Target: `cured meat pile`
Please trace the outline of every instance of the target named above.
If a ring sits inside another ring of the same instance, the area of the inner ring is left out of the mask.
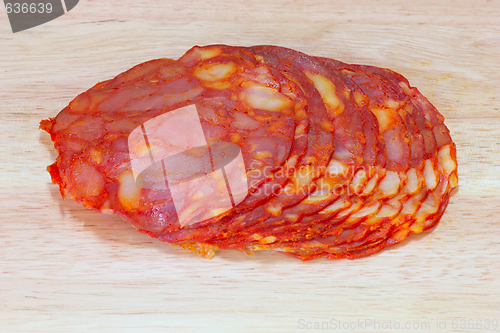
[[[159,59],[140,64],[110,80],[101,82],[78,96],[54,118],[42,121],[40,127],[49,133],[59,154],[55,163],[48,167],[53,182],[59,185],[62,197],[68,192],[73,199],[87,207],[109,214],[118,214],[142,232],[168,243],[180,245],[211,258],[217,249],[235,249],[250,253],[257,250],[272,250],[306,260],[325,256],[329,259],[364,257],[401,242],[411,233],[419,233],[437,224],[445,209],[452,190],[458,186],[456,151],[443,117],[427,99],[402,76],[388,69],[348,64],[331,59],[315,57],[277,46],[236,47],[223,45],[194,47],[177,60]]]

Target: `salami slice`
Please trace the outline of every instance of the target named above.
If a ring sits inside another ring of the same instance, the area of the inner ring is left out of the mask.
[[[290,178],[284,188],[266,202],[250,211],[236,214],[227,217],[202,232],[194,228],[184,229],[174,233],[158,234],[153,235],[166,242],[178,243],[189,242],[219,243],[221,239],[231,239],[234,235],[243,234],[248,227],[270,218],[280,216],[284,208],[296,204],[317,188],[314,180],[318,179],[325,171],[334,149],[334,139],[333,112],[342,113],[346,108],[346,98],[342,95],[343,87],[332,87],[331,101],[336,100],[336,109],[328,110],[323,102],[321,95],[307,76],[297,65],[302,61],[307,61],[307,56],[291,50],[268,46],[259,46],[248,49],[256,55],[260,62],[277,70],[292,81],[298,84],[304,92],[308,107],[307,111],[310,122],[307,151],[299,162],[294,173]],[[331,196],[329,192],[322,194],[323,200],[329,200]],[[262,186],[258,191],[268,191],[267,186]],[[282,54],[286,51],[290,54]]]
[[[304,260],[326,257],[332,259],[364,257],[401,242],[412,233],[419,233],[436,225],[444,212],[452,192],[458,185],[456,149],[443,117],[427,99],[401,75],[390,70],[371,66],[346,64],[333,59],[314,57],[287,48],[265,45],[250,47],[211,45],[192,48],[177,60],[157,59],[136,66],[112,79],[97,84],[71,101],[56,117],[41,122],[39,127],[49,133],[59,154],[55,163],[47,168],[63,197],[68,193],[85,207],[120,216],[144,233],[168,243],[178,244],[211,259],[217,249],[236,249],[241,251],[272,250]]]
[[[389,79],[398,82],[405,92],[411,99],[414,105],[428,121],[426,125],[431,127],[433,133],[437,133],[431,142],[436,142],[436,149],[437,169],[426,173],[427,186],[421,192],[417,193],[404,203],[403,208],[399,214],[393,218],[392,224],[395,228],[391,236],[375,245],[365,241],[363,248],[351,247],[350,258],[356,258],[376,253],[385,247],[399,243],[412,232],[418,233],[433,227],[438,221],[444,211],[452,191],[458,184],[455,146],[450,137],[448,129],[444,125],[442,116],[427,99],[420,94],[416,88],[410,88],[409,82],[400,75],[388,70],[378,69],[379,74]],[[435,180],[437,174],[439,181]]]
[[[350,186],[354,187],[350,193],[363,186],[359,170],[364,163],[373,163],[376,159],[379,148],[374,135],[374,127],[366,126],[365,118],[369,112],[364,113],[356,107],[354,100],[354,94],[348,86],[334,73],[313,58],[299,52],[280,47],[270,46],[260,46],[251,48],[252,51],[267,58],[271,65],[283,72],[291,72],[288,68],[279,67],[286,61],[290,61],[301,72],[294,74],[303,81],[309,80],[320,94],[322,103],[326,106],[328,118],[324,119],[317,117],[321,122],[322,127],[328,129],[333,128],[333,142],[335,150],[329,161],[323,176],[316,180],[315,191],[299,202],[300,197],[293,197],[287,192],[271,200],[286,208],[280,215],[269,218],[264,222],[247,226],[244,232],[239,232],[237,237],[274,227],[278,225],[289,224],[301,219],[306,215],[316,212],[336,199],[345,188]],[[368,135],[370,146],[365,149]]]
[[[240,150],[245,164],[244,175],[248,184],[241,191],[245,200],[245,191],[252,193],[274,176],[273,172],[284,168],[293,169],[306,147],[308,120],[305,110],[306,104],[300,89],[293,83],[268,66],[258,63],[251,53],[232,47],[194,48],[178,61],[159,59],[139,65],[111,80],[100,83],[78,96],[55,118],[41,122],[41,128],[49,132],[59,153],[56,163],[48,167],[54,182],[60,185],[62,195],[66,189],[74,199],[88,207],[107,213],[117,213],[140,229],[154,232],[180,229],[182,222],[179,217],[185,217],[188,225],[194,213],[200,215],[199,208],[207,203],[216,194],[202,193],[208,188],[203,184],[210,180],[216,189],[225,179],[214,174],[200,176],[193,182],[179,184],[177,193],[193,200],[181,202],[180,208],[172,199],[173,186],[166,186],[167,177],[163,157],[172,155],[176,150],[206,146],[208,151],[211,143],[220,142],[232,143]],[[226,201],[220,210],[226,211],[213,217],[219,218],[232,212],[235,204],[227,196],[218,202]],[[196,158],[196,168],[203,171],[203,163],[209,166],[214,163],[198,150]],[[174,124],[164,118],[176,115]],[[140,175],[144,180],[145,185],[137,183]],[[246,208],[253,208],[257,201],[252,201]],[[185,140],[176,146],[176,137]],[[184,135],[187,127],[190,135]],[[159,166],[151,168],[148,164]]]
[[[449,139],[439,139],[440,145],[431,145],[438,150],[431,159],[439,162],[434,170],[434,163],[429,163],[430,159],[427,159],[424,185],[421,190],[410,196],[411,190],[415,186],[405,186],[406,190],[387,202],[382,208],[379,213],[354,228],[348,223],[341,224],[336,233],[325,239],[319,239],[286,247],[280,250],[304,260],[309,260],[325,255],[330,259],[348,258],[353,259],[370,255],[378,252],[384,248],[402,242],[412,231],[417,233],[430,228],[435,225],[441,216],[448,202],[451,191],[457,186],[455,147],[445,132],[442,136]],[[414,115],[419,113],[429,119],[431,130],[435,127],[443,127],[442,118],[438,111],[414,88],[405,91],[414,107]],[[403,87],[409,87],[409,83],[399,78],[397,82]],[[384,74],[385,70],[369,69]],[[395,75],[388,75],[387,78],[394,80]],[[402,195],[406,196],[408,200],[401,200]],[[322,232],[323,237],[328,233]],[[437,142],[437,139],[429,142]]]
[[[293,243],[295,248],[289,246],[286,252],[293,253],[300,252],[307,248],[307,257],[311,257],[311,250],[315,257],[320,253],[322,248],[328,247],[327,252],[331,253],[333,248],[338,252],[342,252],[342,247],[350,247],[342,243],[359,242],[371,244],[372,238],[376,238],[378,242],[382,242],[381,237],[388,234],[391,229],[385,225],[377,227],[377,222],[387,221],[398,216],[399,212],[404,210],[405,216],[416,212],[416,208],[424,199],[428,190],[434,188],[437,170],[425,171],[429,182],[421,193],[420,190],[424,184],[423,177],[424,164],[422,159],[424,147],[423,140],[409,110],[422,113],[421,106],[406,107],[405,104],[415,100],[410,96],[406,96],[398,82],[390,82],[385,80],[384,84],[395,91],[402,90],[395,95],[386,94],[401,110],[395,109],[394,112],[400,112],[409,129],[410,145],[413,152],[407,177],[408,181],[394,197],[388,200],[383,204],[379,195],[375,195],[371,198],[363,200],[359,197],[354,201],[343,198],[334,203],[328,212],[335,217],[329,219],[328,224],[323,225],[318,218],[307,216],[299,223],[295,223],[279,226],[263,231],[256,228],[249,228],[256,233],[252,235],[256,240],[247,239],[244,245],[253,249],[270,248],[279,248]],[[259,243],[270,238],[277,240],[270,245],[266,243],[263,248]],[[308,247],[305,243],[299,243],[308,237],[315,246]],[[232,248],[237,248],[243,246],[235,240],[232,243]],[[377,231],[368,233],[376,236],[363,238],[373,227]],[[363,221],[368,221],[361,226],[362,232],[356,226]],[[387,225],[395,226],[398,224],[396,220]],[[420,155],[420,160],[414,157]],[[411,198],[405,206],[406,201]],[[318,246],[321,242],[324,245]]]
[[[409,155],[411,141],[405,140],[406,146],[399,145],[399,149],[404,149],[407,154],[391,154],[392,164],[388,166],[392,175],[381,182],[376,186],[379,181],[384,178],[385,171],[374,173],[372,182],[365,193],[361,192],[353,200],[347,199],[351,195],[349,190],[336,201],[318,212],[306,213],[299,215],[300,221],[293,224],[285,214],[290,211],[297,216],[294,210],[301,208],[301,204],[286,210],[280,219],[271,219],[265,223],[248,228],[247,232],[251,235],[243,242],[248,246],[255,245],[259,247],[258,240],[252,242],[252,237],[257,238],[273,237],[277,239],[276,246],[281,246],[281,242],[290,243],[322,236],[326,237],[328,242],[329,229],[334,228],[330,231],[335,234],[338,228],[352,227],[363,220],[376,215],[382,207],[381,201],[395,196],[404,187],[398,183],[407,178],[406,172],[410,165],[402,162],[402,158],[395,160],[394,156],[404,156]],[[372,151],[383,145],[384,136],[390,138],[386,131],[401,133],[396,136],[402,138],[408,135],[406,127],[399,114],[400,105],[404,104],[405,96],[400,87],[394,92],[391,87],[369,73],[365,73],[360,69],[353,66],[332,61],[329,66],[336,76],[343,78],[345,82],[351,82],[351,89],[357,96],[360,106],[366,104],[373,108],[380,108],[380,104],[384,106],[383,114],[378,117],[385,121],[389,121],[385,118],[396,119],[397,124],[385,126],[386,132],[377,126],[372,126],[380,131],[378,135],[379,140],[374,139],[378,136],[372,134],[372,142],[379,144],[371,147]],[[377,159],[373,158],[368,158],[363,171],[378,167],[378,171],[383,165],[377,165]],[[243,235],[239,234],[231,240],[231,247],[240,247]],[[411,180],[406,188],[414,192],[421,182]],[[366,108],[359,107],[356,113],[361,114]],[[356,80],[359,81],[361,89],[357,89]],[[349,75],[341,73],[347,69],[349,69]],[[348,189],[352,189],[354,178]],[[355,68],[357,75],[351,75]],[[380,89],[376,90],[372,86],[376,86]],[[225,246],[219,242],[217,246]],[[328,59],[323,60],[328,64]],[[375,111],[372,117],[379,111]],[[413,176],[412,172],[408,173]]]
[[[383,207],[380,203],[390,199],[389,206],[401,206],[401,202],[410,195],[419,191],[423,182],[423,164],[421,160],[415,159],[408,164],[404,163],[410,151],[415,151],[414,156],[423,151],[423,143],[418,128],[414,123],[411,114],[407,112],[405,106],[409,100],[397,83],[393,83],[381,80],[359,66],[344,64],[336,61],[324,59],[329,65],[339,69],[351,78],[353,82],[358,84],[370,98],[370,107],[382,122],[391,119],[395,119],[390,126],[382,126],[381,131],[386,139],[397,138],[404,138],[408,135],[408,140],[400,140],[399,144],[389,146],[388,158],[389,162],[387,166],[389,173],[378,185],[378,190],[372,195],[364,199],[364,205],[360,206],[358,212],[351,207],[345,212],[335,210],[331,211],[327,210],[319,213],[330,218],[331,225],[335,225],[335,228],[350,228],[364,220],[375,216]],[[400,154],[394,152],[397,148],[405,151]],[[407,133],[397,135],[386,133]],[[409,143],[407,145],[401,144],[401,142]],[[341,222],[343,222],[341,226],[336,226]],[[321,232],[326,233],[324,228]],[[398,178],[394,172],[398,173]]]
[[[225,243],[218,239],[216,243],[219,247],[229,246],[234,247],[241,247],[242,241],[249,246],[259,244],[260,240],[268,236],[277,238],[278,242],[284,232],[292,233],[291,238],[283,237],[286,241],[300,235],[299,230],[306,230],[322,220],[315,213],[330,205],[338,211],[342,207],[346,207],[345,202],[352,202],[347,198],[354,195],[365,198],[375,190],[379,175],[385,172],[385,156],[383,137],[379,132],[377,120],[367,107],[368,103],[368,98],[355,84],[347,85],[346,78],[339,71],[325,67],[319,62],[308,59],[300,62],[300,68],[307,76],[311,77],[318,90],[323,92],[323,101],[327,106],[329,102],[327,92],[328,86],[335,86],[334,82],[342,81],[336,85],[343,87],[344,95],[349,96],[349,106],[333,120],[335,128],[348,129],[334,132],[334,139],[336,150],[329,163],[326,174],[316,182],[328,185],[321,187],[299,203],[284,210],[280,216],[270,218],[262,222],[248,227]],[[356,145],[363,146],[364,152],[358,151],[354,154],[352,149],[345,148]],[[349,205],[351,210],[360,205]],[[290,53],[285,48],[284,54]]]

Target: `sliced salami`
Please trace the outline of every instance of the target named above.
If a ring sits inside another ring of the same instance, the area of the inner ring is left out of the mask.
[[[322,257],[332,259],[365,257],[402,241],[412,233],[420,233],[436,225],[446,209],[452,192],[458,186],[456,149],[443,117],[427,99],[401,75],[388,69],[362,65],[351,65],[332,59],[315,57],[283,47],[264,45],[249,47],[211,45],[189,49],[179,60],[157,59],[140,64],[110,80],[101,82],[76,97],[56,117],[41,121],[40,127],[50,134],[59,156],[47,169],[64,198],[68,192],[72,198],[86,207],[105,213],[119,215],[142,232],[168,243],[177,244],[211,258],[217,249],[234,249],[246,252],[272,250],[304,260]]]

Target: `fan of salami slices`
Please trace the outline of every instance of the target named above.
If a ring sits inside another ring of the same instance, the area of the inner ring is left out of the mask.
[[[64,198],[66,193],[86,207],[108,214],[118,214],[142,232],[167,243],[179,245],[211,259],[218,249],[233,249],[251,253],[258,250],[272,250],[306,260],[324,257],[332,259],[365,257],[404,240],[411,233],[419,233],[436,225],[444,211],[452,191],[458,185],[456,150],[443,117],[427,99],[402,76],[388,69],[343,63],[332,59],[315,57],[279,46],[232,47],[223,44],[192,48],[178,60],[159,59],[140,64],[110,80],[101,82],[75,98],[55,117],[41,122],[40,127],[49,133],[59,154],[55,163],[46,168]]]

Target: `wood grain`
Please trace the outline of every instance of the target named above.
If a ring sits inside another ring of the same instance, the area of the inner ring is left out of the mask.
[[[332,2],[306,1],[98,1],[82,0],[71,12],[42,26],[12,34],[5,11],[0,12],[0,203],[2,227],[0,233],[0,332],[302,332],[331,331],[340,332],[479,332],[478,325],[500,319],[500,129],[500,3],[496,1],[338,1]],[[188,251],[164,244],[138,233],[121,219],[89,211],[71,200],[62,200],[45,169],[56,157],[48,135],[37,129],[39,120],[56,115],[73,97],[99,81],[106,80],[140,62],[159,57],[177,58],[193,45],[214,43],[241,45],[276,44],[348,62],[377,65],[399,71],[424,93],[444,115],[458,148],[460,185],[439,225],[431,231],[410,238],[405,243],[368,258],[354,260],[303,262],[276,254],[262,252],[251,256],[226,251],[208,261]],[[314,328],[327,322],[328,329]]]

